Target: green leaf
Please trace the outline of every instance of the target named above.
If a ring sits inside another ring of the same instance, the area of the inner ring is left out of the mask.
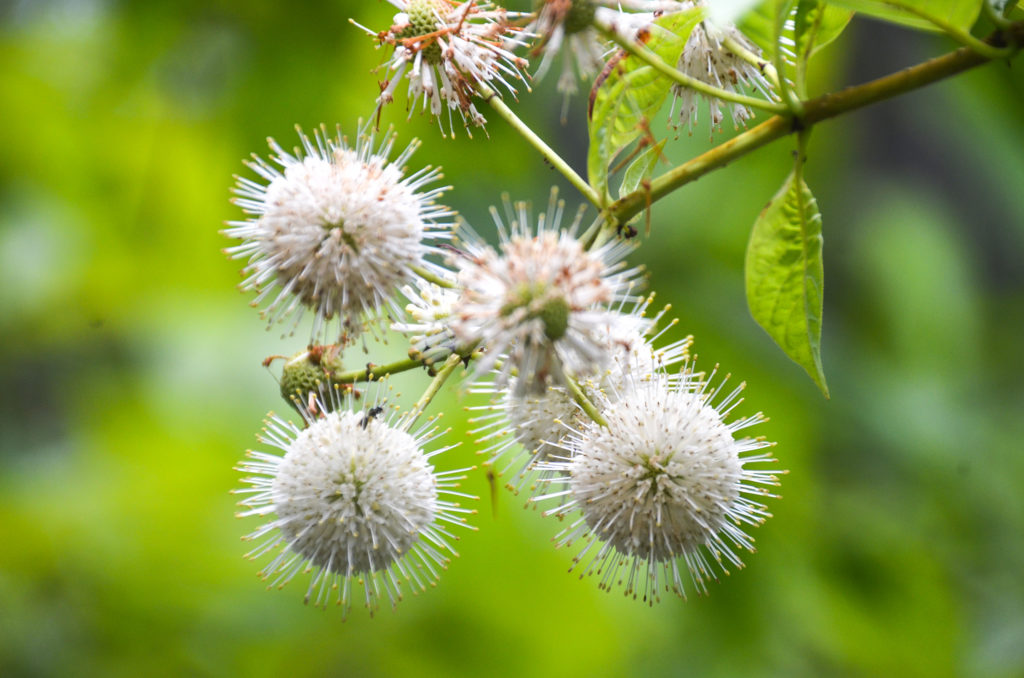
[[[852,18],[853,12],[827,3],[814,0],[800,0],[794,18],[794,30],[797,46],[797,56],[808,59],[839,37]]]
[[[621,81],[609,87],[607,96],[597,98],[594,103],[590,119],[590,128],[587,163],[588,182],[601,197],[608,194],[608,167],[616,152],[612,147],[613,128],[615,120],[612,112],[625,86],[625,82]]]
[[[852,11],[833,6],[827,3],[814,0],[800,0],[793,17],[794,21],[793,35],[786,36],[794,39],[797,45],[796,54],[808,60],[837,38],[847,26],[853,15]],[[740,30],[761,49],[765,60],[771,62],[774,58],[775,46],[774,23],[774,9],[776,0],[767,0],[747,14],[739,25]]]
[[[806,370],[827,398],[828,394],[820,356],[820,347],[823,295],[823,276],[821,216],[814,198],[795,168],[780,190],[763,210],[754,224],[747,250],[745,268],[747,301],[752,315],[791,359]]]
[[[595,189],[604,196],[608,183],[608,167],[618,153],[644,133],[646,122],[652,119],[664,104],[674,82],[635,57],[621,53],[611,59],[596,83],[591,95],[589,124],[588,179]],[[658,18],[650,27],[646,47],[666,63],[673,66],[677,63],[692,30],[704,17],[706,11],[698,6],[690,9]]]
[[[747,13],[737,25],[741,32],[762,50],[762,55],[765,60],[771,62],[774,56],[775,49],[774,30],[774,16],[775,0],[765,0],[753,10]]]
[[[668,139],[662,140],[641,153],[625,170],[619,190],[619,197],[624,196],[636,190],[642,182],[650,178],[658,161],[662,156],[662,151]]]
[[[954,26],[965,30],[973,26],[981,7],[982,0],[901,0],[902,4],[907,5],[948,22]],[[941,31],[934,24],[914,14],[893,6],[884,0],[832,0],[835,4],[873,17],[923,30]]]
[[[806,98],[806,77],[809,61],[821,48],[836,39],[852,18],[854,12],[829,5],[819,0],[800,0],[793,14],[792,30],[796,56],[795,80],[800,96]]]

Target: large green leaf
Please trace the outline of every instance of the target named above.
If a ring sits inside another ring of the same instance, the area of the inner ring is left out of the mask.
[[[673,83],[670,79],[635,57],[621,53],[612,59],[596,83],[591,95],[589,126],[588,177],[591,184],[602,195],[606,193],[608,167],[618,153],[644,133],[646,123],[652,119],[665,102]],[[704,8],[695,7],[690,9],[658,18],[650,27],[645,47],[666,63],[673,66],[677,63],[692,30],[704,18]]]
[[[792,360],[804,368],[827,397],[828,391],[821,363],[820,348],[823,295],[823,275],[821,217],[814,197],[795,169],[755,222],[747,249],[745,269],[747,301],[752,315]]]
[[[982,0],[901,0],[902,3],[948,22],[954,26],[963,29],[969,29],[974,23],[981,8]],[[832,0],[836,5],[884,20],[905,25],[924,30],[941,30],[932,23],[912,13],[894,6],[884,0]]]

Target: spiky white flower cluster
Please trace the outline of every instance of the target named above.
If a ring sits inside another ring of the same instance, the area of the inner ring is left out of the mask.
[[[478,95],[477,84],[483,84],[495,91],[495,85],[512,95],[516,92],[513,82],[524,79],[521,72],[527,63],[507,49],[523,44],[517,36],[518,30],[508,22],[508,11],[493,8],[488,2],[441,0],[388,0],[400,10],[389,29],[376,35],[380,43],[392,46],[394,51],[388,65],[389,79],[381,85],[378,106],[392,103],[399,81],[407,78],[410,115],[422,98],[422,107],[439,119],[446,108],[449,113],[449,132],[455,136],[451,112],[457,111],[464,123],[481,126],[486,122],[472,101]]]
[[[736,404],[742,385],[715,403],[724,383],[712,388],[713,374],[707,378],[686,368],[678,380],[659,372],[643,380],[627,379],[627,387],[616,395],[595,391],[595,403],[605,421],[574,420],[559,446],[564,452],[538,464],[552,490],[536,500],[558,499],[561,503],[545,513],[559,516],[578,515],[556,539],[562,547],[583,542],[573,561],[585,575],[598,575],[601,588],[623,587],[625,594],[654,604],[663,589],[685,597],[684,579],[688,578],[698,593],[706,593],[706,583],[731,566],[743,567],[734,549],[753,551],[753,540],[742,527],[758,525],[769,515],[760,500],[772,496],[766,487],[776,485],[778,470],[749,467],[774,462],[770,455],[756,452],[771,445],[761,438],[738,438],[736,433],[763,420],[761,413],[727,423],[725,419]],[[681,566],[689,572],[689,577],[681,575]]]
[[[498,364],[501,384],[516,374],[516,392],[542,393],[549,384],[563,382],[567,375],[582,377],[599,372],[608,364],[611,354],[606,337],[608,324],[615,322],[615,305],[631,300],[630,292],[638,269],[628,269],[622,260],[631,247],[622,241],[613,240],[603,245],[586,249],[576,234],[582,211],[567,230],[559,228],[564,208],[553,191],[547,212],[540,215],[534,229],[527,203],[507,204],[509,224],[505,224],[496,210],[491,210],[502,239],[497,251],[466,229],[459,253],[450,260],[457,270],[460,296],[453,308],[450,326],[458,343],[465,347],[478,347],[485,350],[475,369],[481,375]]]
[[[533,20],[526,28],[526,32],[539,36],[531,48],[531,55],[543,57],[535,75],[538,80],[544,76],[564,44],[566,48],[562,54],[563,64],[557,87],[567,97],[578,90],[577,78],[588,80],[596,75],[603,66],[605,52],[609,50],[593,26],[599,7],[589,0],[543,0]]]
[[[407,175],[404,166],[419,144],[415,141],[389,161],[396,136],[387,133],[379,144],[370,130],[363,129],[352,147],[340,131],[332,138],[322,126],[311,139],[300,131],[301,148],[287,153],[272,139],[268,141],[273,154],[268,162],[258,157],[247,163],[267,184],[239,176],[234,201],[252,218],[231,222],[223,234],[244,241],[225,250],[232,258],[247,258],[242,289],[259,291],[253,306],[269,300],[263,311],[271,324],[292,315],[297,326],[306,307],[314,312],[313,337],[319,337],[328,321],[339,316],[342,335],[357,335],[365,319],[386,311],[398,287],[417,280],[417,270],[437,268],[425,258],[436,249],[432,243],[450,236],[452,211],[435,202],[448,187],[421,190],[441,177],[437,170],[429,167]]]
[[[441,175],[431,167],[408,175],[404,167],[417,141],[391,160],[392,134],[378,145],[365,128],[354,147],[322,129],[290,154],[271,140],[272,157],[249,164],[267,183],[239,178],[236,201],[252,218],[230,223],[226,235],[243,240],[227,253],[247,260],[243,289],[255,289],[271,322],[312,309],[314,339],[334,317],[340,318],[339,342],[330,347],[312,345],[286,362],[280,388],[303,417],[303,427],[272,416],[260,440],[280,452],[252,452],[239,469],[246,474],[242,515],[269,517],[249,538],[265,540],[249,556],[270,558],[260,576],[282,586],[304,570],[313,570],[305,598],[320,606],[334,600],[346,611],[357,597],[373,612],[385,599],[395,606],[407,587],[416,592],[434,582],[452,550],[444,523],[464,524],[462,508],[451,499],[463,471],[434,473],[426,449],[438,436],[428,423],[412,433],[413,424],[461,362],[478,378],[470,390],[490,397],[473,424],[488,460],[530,504],[571,522],[555,540],[562,546],[584,542],[576,562],[584,573],[600,574],[601,585],[653,602],[663,588],[684,595],[682,566],[700,593],[718,566],[742,565],[734,550],[753,548],[743,527],[768,516],[760,500],[779,472],[748,468],[772,459],[755,453],[769,443],[735,434],[762,419],[760,414],[726,424],[740,389],[715,403],[718,391],[688,366],[690,337],[659,346],[662,313],[646,316],[652,297],[639,297],[639,271],[624,262],[634,245],[602,217],[583,229],[583,208],[564,226],[565,206],[553,189],[546,209],[535,217],[527,203],[504,202],[504,212],[491,208],[500,241],[493,247],[466,225],[450,245],[453,212],[435,202],[447,188],[429,188]],[[658,0],[629,0],[613,11],[600,0],[543,0],[528,20],[474,0],[389,0],[401,10],[379,41],[394,48],[377,108],[391,101],[400,81],[407,80],[410,108],[427,107],[435,117],[456,111],[467,125],[484,124],[473,100],[482,94],[510,119],[508,106],[494,102],[495,89],[511,94],[527,63],[510,52],[536,36],[534,55],[544,54],[537,75],[548,70],[559,49],[570,43],[558,88],[566,95],[576,91],[576,72],[585,79],[622,61],[629,49],[606,64],[601,33],[641,43],[654,34],[643,30],[663,12],[689,11],[672,25],[693,25],[699,18],[693,4]],[[379,399],[354,405],[365,393],[358,384],[419,367],[435,379],[406,415],[387,414]],[[357,369],[344,369],[345,350],[364,327],[379,327],[384,316],[410,340],[409,358],[381,366],[361,358]],[[675,39],[687,69],[702,66],[714,86],[760,84],[714,55],[720,36],[702,23],[688,43]],[[718,102],[711,101],[713,125],[721,124]],[[547,148],[526,135],[558,167]]]
[[[472,390],[489,394],[492,402],[475,421],[489,465],[502,464],[514,491],[528,490],[531,505],[560,500],[545,513],[563,516],[581,513],[557,539],[561,545],[590,541],[579,555],[584,573],[600,573],[603,588],[622,583],[627,594],[656,600],[662,587],[683,594],[680,562],[688,569],[696,590],[703,592],[717,565],[741,564],[732,548],[751,548],[751,540],[735,523],[757,523],[768,515],[755,497],[765,494],[760,485],[774,484],[777,472],[748,469],[747,464],[770,461],[768,456],[748,454],[769,444],[734,434],[761,420],[760,415],[725,424],[740,389],[715,404],[708,380],[688,368],[690,337],[658,347],[665,310],[648,318],[652,297],[637,297],[637,272],[623,261],[631,246],[613,235],[601,219],[579,234],[583,209],[563,228],[564,204],[553,189],[546,210],[535,218],[528,204],[505,201],[504,215],[491,208],[501,242],[494,249],[468,229],[446,250],[451,271],[439,265],[404,263],[415,275],[400,288],[408,303],[391,325],[411,338],[410,358],[402,369],[424,366],[443,381],[460,362],[473,363],[479,380]],[[347,610],[357,596],[352,581],[363,584],[362,602],[372,611],[385,599],[396,605],[407,585],[415,592],[432,583],[446,563],[451,535],[440,523],[462,524],[465,510],[440,495],[462,496],[454,489],[462,471],[435,473],[429,463],[425,449],[438,435],[426,425],[411,433],[412,424],[438,387],[432,385],[408,415],[386,414],[378,399],[354,406],[361,393],[353,384],[389,373],[367,362],[366,372],[343,370],[341,346],[311,347],[286,363],[281,386],[303,418],[303,428],[273,416],[260,440],[284,453],[254,452],[241,467],[247,487],[243,515],[274,516],[249,536],[266,540],[249,554],[255,558],[274,552],[260,576],[283,586],[303,570],[314,570],[305,598],[321,606],[332,600]],[[334,220],[326,236],[350,245],[349,220]],[[281,221],[302,236],[311,218]],[[321,257],[312,254],[307,268],[316,272]],[[308,163],[315,168],[325,161],[323,152]],[[364,240],[351,253],[368,255]],[[265,196],[265,213],[279,205]],[[347,278],[339,283],[343,289],[359,283]]]
[[[480,426],[472,432],[481,435],[480,441],[494,441],[482,451],[503,475],[512,470],[513,480],[508,486],[517,492],[527,488],[532,494],[537,488],[538,464],[554,456],[565,455],[559,445],[569,430],[568,424],[584,422],[586,416],[565,386],[551,385],[542,393],[521,393],[515,388],[503,388],[496,382],[482,382],[474,389],[491,397],[492,405],[478,407],[482,412],[475,420]],[[604,337],[611,359],[606,370],[579,383],[581,391],[587,398],[599,391],[612,399],[627,391],[627,383],[666,371],[687,359],[692,338],[688,337],[657,348],[653,345],[665,332],[676,324],[676,319],[659,330],[659,322],[670,307],[666,307],[651,319],[644,316],[653,299],[652,295],[625,312],[612,316]]]
[[[304,410],[304,429],[275,416],[268,420],[259,441],[284,453],[252,451],[239,468],[249,488],[236,491],[250,496],[239,503],[246,509],[239,516],[275,516],[246,537],[265,541],[247,555],[252,558],[273,554],[259,575],[273,586],[283,586],[301,572],[315,569],[304,598],[324,607],[333,599],[346,613],[357,596],[352,590],[353,579],[363,585],[363,604],[373,612],[385,597],[393,607],[399,601],[405,584],[415,593],[434,583],[449,561],[451,533],[440,523],[466,524],[462,514],[470,512],[442,495],[464,496],[454,490],[466,469],[437,474],[429,463],[430,458],[452,447],[423,451],[438,435],[426,426],[409,433],[410,420],[383,411],[382,403],[353,410],[350,395],[343,404],[318,401],[312,410]]]

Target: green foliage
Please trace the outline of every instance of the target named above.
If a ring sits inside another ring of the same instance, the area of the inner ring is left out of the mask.
[[[644,181],[649,180],[658,162],[663,156],[663,151],[668,139],[664,139],[650,146],[637,155],[624,172],[620,186],[618,196],[624,196],[638,189]]]
[[[791,11],[792,27],[784,32],[784,37],[793,41],[795,57],[786,57],[787,65],[791,67],[790,75],[801,87],[810,59],[826,46],[838,38],[853,16],[853,12],[819,0],[798,0]],[[778,4],[777,0],[767,0],[746,15],[740,22],[740,30],[762,50],[763,58],[770,63],[774,61],[774,55],[778,42],[776,34],[775,8]]]
[[[823,272],[821,218],[815,199],[803,179],[798,165],[785,181],[782,187],[763,210],[754,224],[747,250],[745,267],[747,300],[752,315],[792,360],[805,369],[826,396],[828,392],[821,363],[820,350],[823,295]]]
[[[824,47],[839,37],[853,16],[853,12],[839,8],[818,0],[800,0],[795,9],[793,16],[793,36],[796,48],[796,80],[801,96],[806,96],[805,86],[807,69],[810,59]]]
[[[643,134],[648,125],[663,105],[673,84],[671,80],[634,57],[621,53],[611,59],[611,64],[600,77],[593,92],[589,120],[589,146],[587,160],[588,180],[601,196],[608,194],[608,167],[623,149]],[[647,48],[666,63],[672,65],[676,64],[691,32],[703,17],[705,9],[695,8],[658,18],[651,28]]]
[[[853,13],[825,2],[810,0],[801,0],[797,5],[794,17],[794,31],[796,38],[798,56],[808,59],[838,38],[853,17]]]
[[[923,30],[937,31],[942,30],[920,15],[908,10],[916,10],[924,14],[943,20],[958,28],[968,29],[974,24],[982,5],[981,0],[832,0],[836,5],[877,18]]]

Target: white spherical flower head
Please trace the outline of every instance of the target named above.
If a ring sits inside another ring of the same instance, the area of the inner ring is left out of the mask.
[[[506,396],[503,404],[508,420],[509,430],[524,450],[532,455],[531,462],[546,460],[548,456],[563,453],[556,443],[566,434],[565,422],[572,422],[579,409],[572,397],[561,387],[551,387],[544,394],[538,395],[531,394],[517,395],[514,387],[505,391]],[[527,463],[521,471],[527,470],[531,464]]]
[[[395,15],[393,25],[386,31],[378,33],[363,28],[381,43],[393,46],[394,52],[389,63],[390,79],[381,84],[382,91],[377,100],[379,107],[392,102],[399,82],[407,77],[410,116],[422,97],[422,107],[439,119],[446,108],[449,113],[449,132],[454,135],[451,111],[457,111],[464,124],[481,126],[486,122],[473,103],[481,85],[496,93],[498,87],[514,95],[516,90],[510,82],[523,79],[521,71],[527,63],[505,48],[522,44],[517,36],[519,29],[509,23],[510,13],[487,3],[470,0],[461,3],[448,0],[388,0],[402,11]]]
[[[556,478],[560,473],[538,470],[538,465],[553,457],[567,454],[558,444],[568,431],[567,424],[574,423],[581,413],[577,405],[565,388],[552,386],[544,393],[517,393],[514,383],[505,389],[498,389],[501,393],[495,404],[482,408],[490,412],[474,419],[484,424],[472,433],[488,432],[480,438],[478,442],[494,439],[494,443],[480,451],[489,457],[488,465],[493,465],[499,476],[511,475],[505,487],[517,494],[526,491],[530,497],[539,489],[550,490],[549,486],[539,480]]]
[[[584,376],[601,371],[611,358],[602,332],[614,304],[627,300],[635,270],[624,270],[621,260],[630,246],[618,240],[587,251],[574,234],[579,217],[568,231],[557,230],[564,205],[555,202],[554,195],[548,212],[540,216],[536,233],[531,227],[527,204],[508,205],[512,218],[511,229],[506,229],[496,210],[492,210],[502,236],[498,252],[469,234],[460,255],[454,259],[461,294],[452,311],[451,326],[457,341],[464,346],[479,346],[485,354],[477,363],[477,374],[483,374],[501,360],[499,383],[506,384],[510,373],[517,372],[517,392],[543,393],[548,384],[563,382],[566,373]]]
[[[244,242],[225,251],[234,258],[247,258],[242,289],[259,291],[254,306],[269,300],[263,311],[271,324],[291,315],[297,324],[305,307],[314,311],[313,337],[318,339],[330,319],[341,318],[341,334],[358,335],[364,319],[388,311],[397,288],[416,279],[416,270],[437,268],[424,258],[436,250],[428,241],[450,236],[452,211],[434,202],[446,188],[419,190],[441,176],[431,167],[407,176],[403,167],[419,143],[414,141],[392,161],[388,160],[395,138],[390,133],[378,147],[373,136],[361,133],[354,148],[339,134],[331,139],[322,127],[311,140],[300,132],[302,147],[291,155],[270,139],[273,154],[269,162],[258,158],[248,164],[267,184],[239,177],[235,202],[253,217],[245,221],[230,222],[224,234]]]
[[[573,561],[583,563],[583,574],[597,573],[605,590],[621,584],[627,594],[652,603],[660,598],[661,587],[684,596],[679,563],[685,564],[696,591],[706,593],[706,581],[717,576],[711,561],[724,572],[728,565],[743,567],[733,548],[753,550],[753,542],[741,526],[760,524],[769,515],[758,499],[770,495],[764,486],[777,484],[776,470],[749,469],[751,464],[775,461],[767,454],[749,454],[771,445],[762,439],[736,438],[736,432],[764,420],[760,414],[726,424],[724,417],[735,404],[742,386],[713,406],[709,382],[690,373],[687,378],[673,380],[662,373],[636,385],[613,404],[596,397],[607,427],[589,421],[568,435],[563,444],[572,451],[569,458],[541,464],[543,469],[569,474],[569,489],[538,497],[538,501],[561,496],[564,503],[547,513],[563,515],[580,509],[583,515],[557,537],[562,546],[583,538],[588,542]]]
[[[474,392],[489,394],[491,405],[473,408],[484,411],[472,421],[481,425],[471,433],[482,433],[477,442],[495,440],[480,452],[487,455],[491,464],[507,458],[497,469],[501,475],[512,469],[515,477],[507,486],[518,493],[528,486],[531,494],[544,486],[537,479],[560,477],[548,471],[538,473],[538,465],[554,457],[564,458],[572,453],[562,442],[571,430],[579,428],[586,420],[586,416],[565,386],[551,386],[543,393],[520,392],[513,378],[507,388],[492,380],[479,382],[474,387]],[[644,380],[687,360],[692,337],[687,337],[656,348],[653,343],[678,322],[673,320],[658,331],[660,320],[670,307],[666,307],[652,318],[646,317],[645,312],[653,300],[653,295],[635,304],[629,312],[619,312],[609,315],[603,328],[604,337],[611,359],[606,370],[579,383],[582,394],[594,401],[599,390],[604,403],[616,402],[637,381]],[[671,381],[680,379],[679,375],[668,375]]]
[[[721,45],[724,39],[729,38],[752,55],[760,55],[760,50],[752,43],[732,24],[720,28],[709,21],[703,21],[694,28],[685,46],[677,67],[683,73],[710,85],[736,93],[744,93],[745,89],[754,90],[767,99],[775,99],[771,85],[759,68]],[[724,116],[721,109],[723,105],[727,106],[735,126],[745,125],[753,116],[751,109],[743,104],[725,102],[715,97],[708,97],[682,85],[675,85],[672,90],[674,95],[673,108],[679,104],[678,120],[681,124],[685,123],[692,134],[694,124],[698,121],[698,108],[699,98],[707,99],[711,130],[720,129]]]
[[[438,522],[465,523],[457,514],[469,512],[440,497],[456,485],[460,471],[436,474],[428,458],[422,447],[433,438],[427,433],[411,434],[379,413],[380,406],[362,411],[336,410],[315,418],[308,414],[308,426],[302,430],[276,417],[270,420],[261,441],[283,450],[283,456],[254,451],[239,470],[252,475],[243,479],[252,495],[240,503],[248,509],[240,516],[277,514],[275,518],[248,536],[252,539],[269,535],[267,541],[249,554],[253,558],[283,546],[260,575],[274,584],[284,585],[300,571],[316,569],[305,598],[325,606],[333,595],[346,614],[352,599],[351,583],[354,578],[364,585],[364,603],[373,612],[383,595],[394,605],[400,600],[403,579],[416,593],[437,579],[438,571],[446,566],[449,534]]]
[[[345,561],[344,572],[376,572],[392,564],[415,543],[421,531],[433,522],[437,508],[437,490],[432,470],[414,438],[403,431],[368,420],[363,430],[365,413],[347,412],[327,417],[299,433],[279,465],[271,487],[282,536],[292,550],[317,567],[330,569],[340,557]]]

